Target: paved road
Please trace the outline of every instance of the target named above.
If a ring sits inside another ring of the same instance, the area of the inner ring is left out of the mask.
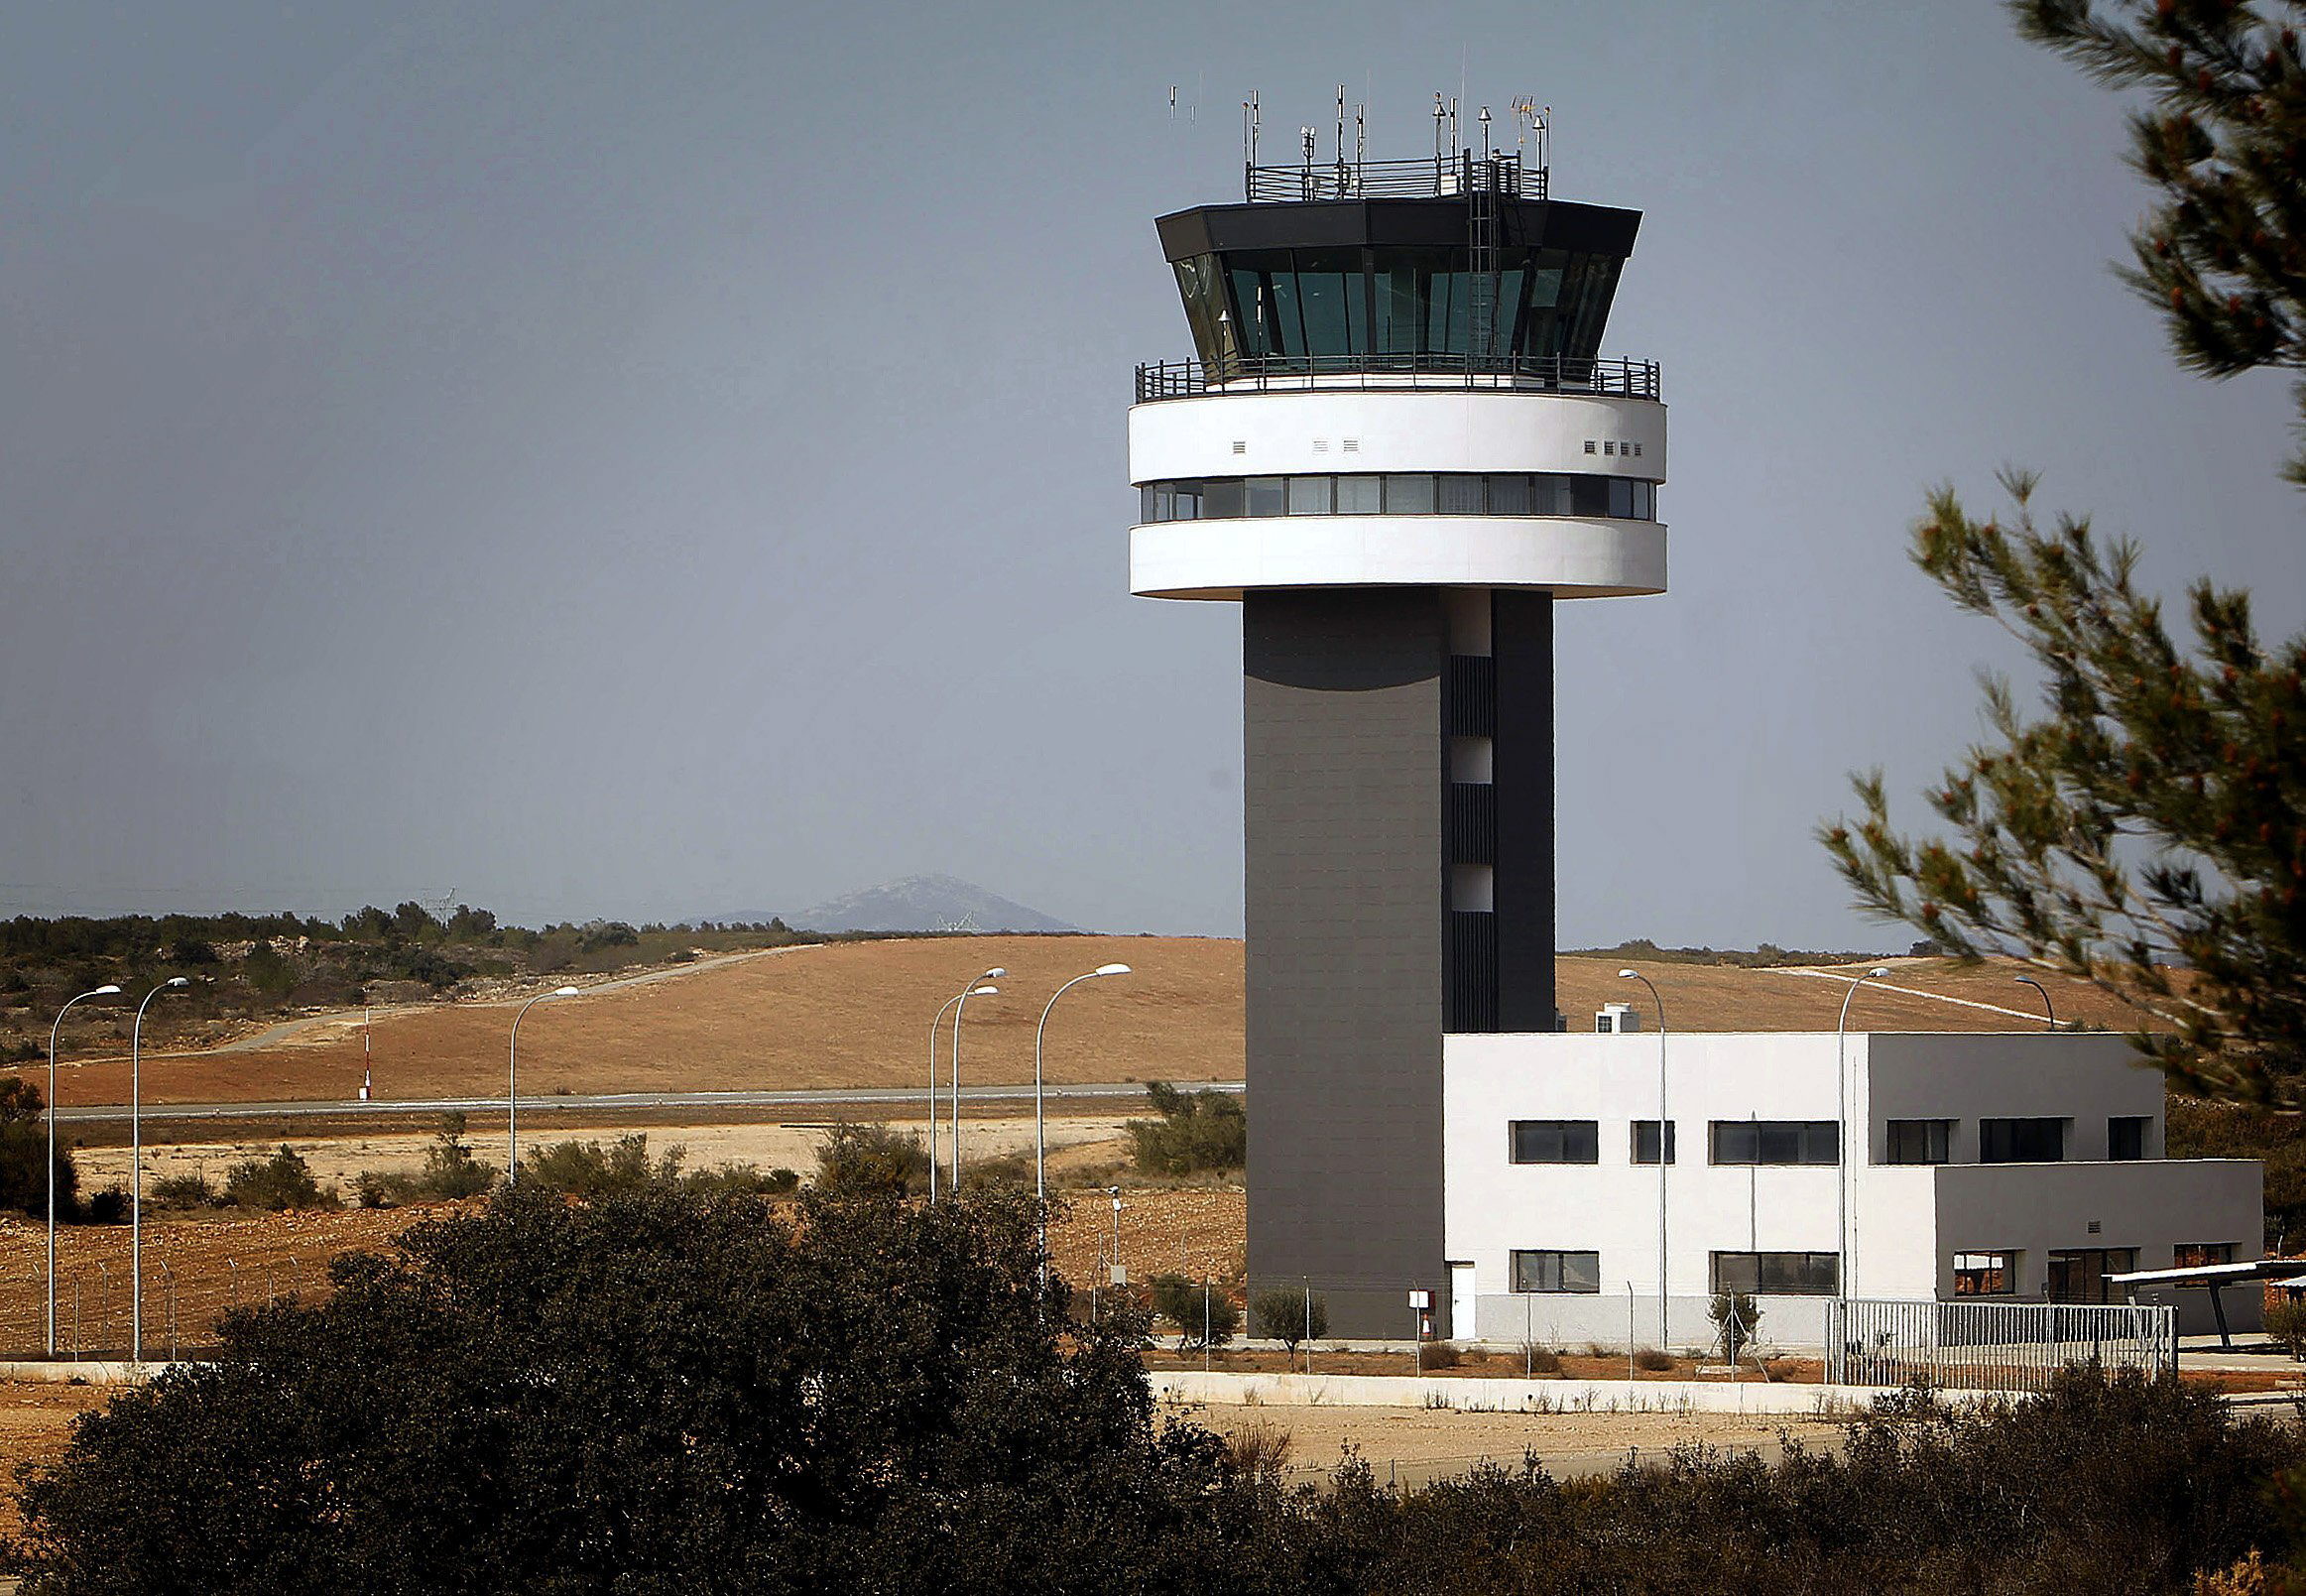
[[[521,1103],[531,1113],[625,1110],[766,1108],[805,1110],[914,1105],[922,1100],[926,1088],[836,1088],[777,1091],[714,1091],[524,1096]],[[310,1100],[145,1104],[140,1112],[145,1121],[425,1116],[451,1111],[484,1112],[505,1107],[505,1098],[459,1097],[416,1100]],[[1132,1107],[1144,1101],[1144,1083],[1098,1083],[1046,1087],[1049,1101],[1078,1104],[1127,1101]],[[964,1104],[1031,1102],[1031,1084],[963,1086]],[[59,1124],[123,1121],[130,1117],[127,1105],[73,1105],[57,1111]],[[1243,1082],[1178,1083],[1182,1088],[1242,1092]],[[949,1094],[940,1091],[940,1103],[949,1102]]]

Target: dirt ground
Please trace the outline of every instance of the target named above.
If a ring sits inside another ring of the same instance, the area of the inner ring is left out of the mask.
[[[1608,1471],[1632,1459],[1657,1461],[1675,1445],[1692,1443],[1776,1457],[1786,1437],[1815,1452],[1839,1446],[1847,1428],[1836,1421],[1789,1415],[1748,1416],[1712,1413],[1512,1413],[1319,1406],[1211,1406],[1171,1404],[1167,1412],[1229,1435],[1259,1427],[1287,1436],[1284,1466],[1297,1479],[1325,1477],[1351,1454],[1370,1464],[1379,1480],[1412,1485],[1464,1472],[1483,1460],[1514,1468],[1532,1451],[1557,1475]]]

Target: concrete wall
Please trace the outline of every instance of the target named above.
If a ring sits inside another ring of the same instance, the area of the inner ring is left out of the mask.
[[[2109,1115],[2150,1115],[2149,1153],[2161,1150],[2161,1087],[2119,1039],[2046,1034],[1851,1036],[1847,1043],[1850,1143],[1873,1157],[1849,1167],[1847,1278],[1854,1296],[1951,1296],[1953,1252],[2014,1250],[2021,1254],[2018,1295],[2042,1295],[2051,1248],[2137,1247],[2139,1268],[2168,1267],[2176,1243],[2235,1242],[2237,1261],[2259,1256],[2261,1170],[2253,1161],[2104,1162]],[[1657,1340],[1659,1168],[1632,1163],[1631,1122],[1658,1117],[1659,1035],[1451,1036],[1445,1049],[1446,1243],[1449,1259],[1473,1265],[1479,1334],[1495,1340],[1620,1341],[1633,1314],[1637,1339]],[[1838,1251],[1838,1168],[1716,1166],[1707,1163],[1710,1121],[1836,1119],[1836,1038],[1830,1034],[1669,1035],[1664,1037],[1667,1116],[1677,1125],[1677,1162],[1666,1169],[1668,1339],[1678,1345],[1700,1336],[1713,1251]],[[1976,1160],[1978,1119],[1988,1116],[2071,1118],[2066,1164],[1892,1166],[1882,1164],[1889,1118],[1954,1118],[1956,1161]],[[1507,1126],[1516,1118],[1596,1120],[1600,1124],[1597,1165],[1512,1165]],[[1511,1293],[1509,1254],[1516,1249],[1595,1250],[1601,1254],[1601,1294]],[[1814,1297],[1765,1300],[1768,1340],[1792,1344],[1823,1318]],[[2177,1293],[2187,1332],[2209,1328],[2205,1294]],[[2235,1327],[2255,1322],[2253,1292],[2229,1293]]]
[[[2106,1159],[2109,1116],[2150,1116],[2146,1157],[2162,1157],[2163,1086],[2158,1072],[2137,1062],[2138,1055],[2124,1039],[2109,1035],[2015,1034],[1878,1034],[1866,1039],[1874,1116],[1870,1129],[1870,1156],[1877,1162],[1885,1157],[1887,1119],[1958,1118],[1952,1160],[1958,1165],[1978,1159],[1977,1122],[1981,1117],[2061,1117],[2069,1119],[2067,1157],[2070,1162]]]
[[[1247,1082],[1254,1115],[1248,1179],[1249,1270],[1254,1289],[1310,1281],[1324,1292],[1336,1335],[1405,1335],[1409,1287],[1432,1290],[1445,1328],[1447,1280],[1442,1264],[1441,986],[1444,605],[1440,592],[1396,591],[1252,594],[1244,604]]]
[[[2052,1249],[2136,1248],[2138,1269],[2171,1268],[2176,1244],[2234,1243],[2236,1263],[2262,1257],[2262,1167],[2250,1160],[2190,1160],[2045,1165],[1947,1166],[1936,1170],[1936,1219],[1941,1261],[1936,1289],[1951,1295],[1950,1254],[1959,1251],[2017,1251],[2018,1294],[2039,1297],[2046,1289],[2048,1255]],[[2215,1327],[2206,1290],[2141,1292],[2139,1300],[2174,1302],[2179,1308],[2181,1334],[2206,1333]],[[2260,1289],[2251,1283],[2225,1291],[2229,1320],[2235,1330],[2257,1328]]]

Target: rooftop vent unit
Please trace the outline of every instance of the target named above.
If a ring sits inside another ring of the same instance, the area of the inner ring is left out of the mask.
[[[1609,1003],[1597,1012],[1595,1018],[1595,1030],[1597,1034],[1630,1034],[1640,1031],[1640,1016],[1630,1005],[1623,1003]]]

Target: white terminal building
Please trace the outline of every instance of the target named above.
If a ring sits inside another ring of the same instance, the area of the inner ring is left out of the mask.
[[[1345,153],[1275,169],[1248,160],[1243,200],[1173,212],[1157,222],[1195,345],[1192,358],[1141,366],[1130,420],[1132,591],[1148,597],[1238,604],[1243,618],[1250,1288],[1320,1290],[1337,1335],[1699,1341],[1715,1289],[1758,1294],[1775,1341],[1797,1340],[1833,1295],[2120,1300],[2129,1272],[2260,1254],[2260,1172],[2254,1162],[2164,1160],[2161,1083],[2117,1039],[2060,1035],[1666,1035],[1645,1029],[1569,1033],[1555,995],[1553,605],[1665,592],[1667,428],[1659,365],[1602,353],[1605,324],[1641,220],[1638,212],[1552,197],[1537,123],[1495,150],[1474,152],[1437,121],[1433,158],[1376,163]]]

